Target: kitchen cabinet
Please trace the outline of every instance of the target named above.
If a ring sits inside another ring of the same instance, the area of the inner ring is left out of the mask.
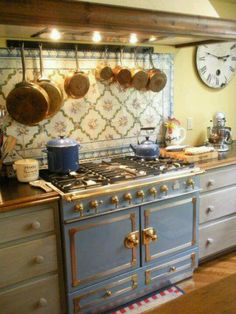
[[[201,182],[202,192],[200,198],[200,216],[199,220],[200,224],[199,229],[199,255],[200,259],[212,258],[215,254],[220,253],[227,249],[233,248],[236,244],[236,235],[235,231],[236,227],[236,165],[231,166],[227,166],[207,171],[204,175],[201,176]]]
[[[65,253],[67,278],[69,313],[86,313],[101,312],[118,304],[123,303],[191,276],[198,260],[198,233],[197,229],[198,213],[198,195],[197,186],[192,189],[188,189],[181,196],[163,197],[159,200],[152,200],[143,205],[127,206],[121,210],[109,210],[105,208],[103,214],[84,217],[77,212],[77,217],[72,220],[66,220],[64,229],[65,245],[66,249]],[[69,213],[67,209],[65,214],[68,219]],[[105,200],[101,206],[105,206]]]
[[[59,250],[60,240],[58,225],[58,206],[56,201],[48,202],[43,204],[30,207],[19,207],[14,210],[0,213],[0,267],[1,271],[0,276],[0,312],[6,314],[11,314],[20,313],[24,314],[37,313],[60,314],[64,313],[63,296],[60,291],[62,288],[60,284],[61,280],[61,276],[59,264],[60,258]]]

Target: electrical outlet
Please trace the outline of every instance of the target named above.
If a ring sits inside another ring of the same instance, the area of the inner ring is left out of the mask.
[[[187,130],[192,130],[193,128],[193,118],[192,117],[188,117],[187,120]]]

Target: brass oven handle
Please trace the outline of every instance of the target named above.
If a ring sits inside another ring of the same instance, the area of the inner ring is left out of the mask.
[[[192,187],[193,190],[195,186],[195,183],[193,179],[191,178],[189,179],[187,179],[186,183],[187,187]]]
[[[142,231],[143,243],[144,245],[145,243],[145,245],[158,240],[157,232],[156,231],[153,227],[148,227],[150,228],[147,228]]]
[[[124,244],[126,248],[131,249],[136,248],[139,244],[139,238],[138,240],[139,232],[137,231],[135,231],[130,233],[125,237],[124,242]]]

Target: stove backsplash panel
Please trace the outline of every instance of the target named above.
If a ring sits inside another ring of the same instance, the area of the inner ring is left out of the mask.
[[[45,50],[43,52],[45,75],[57,83],[64,92],[64,103],[61,109],[53,118],[43,121],[36,126],[30,127],[19,124],[7,115],[3,121],[6,134],[15,136],[17,140],[17,146],[10,158],[15,159],[23,157],[42,157],[42,150],[49,139],[62,135],[78,140],[81,144],[81,153],[80,158],[92,157],[129,151],[129,144],[137,142],[137,135],[141,127],[150,126],[155,126],[158,140],[162,138],[163,121],[172,114],[173,108],[173,56],[169,54],[153,54],[153,61],[156,67],[164,71],[167,76],[167,84],[163,91],[156,93],[149,91],[138,91],[133,88],[124,89],[117,83],[98,82],[95,78],[94,72],[97,64],[103,61],[103,53],[88,51],[78,53],[80,69],[84,71],[89,75],[90,85],[89,91],[85,97],[77,100],[68,98],[64,91],[64,79],[75,70],[75,51]],[[22,78],[20,51],[16,49],[10,50],[0,48],[0,107],[4,107],[7,95]],[[26,50],[25,51],[26,61],[26,76],[28,80],[37,80],[39,73],[39,60],[38,50]],[[149,56],[144,54],[137,54],[138,64],[146,69],[150,68]],[[134,57],[132,53],[125,53],[122,64],[130,68],[134,68]],[[112,67],[119,63],[116,53],[109,53],[108,62]]]

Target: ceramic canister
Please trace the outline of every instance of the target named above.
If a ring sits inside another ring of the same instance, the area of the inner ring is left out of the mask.
[[[29,182],[38,179],[39,173],[39,165],[37,160],[33,159],[23,159],[15,161],[13,166],[16,171],[16,174],[18,181],[23,182]]]

